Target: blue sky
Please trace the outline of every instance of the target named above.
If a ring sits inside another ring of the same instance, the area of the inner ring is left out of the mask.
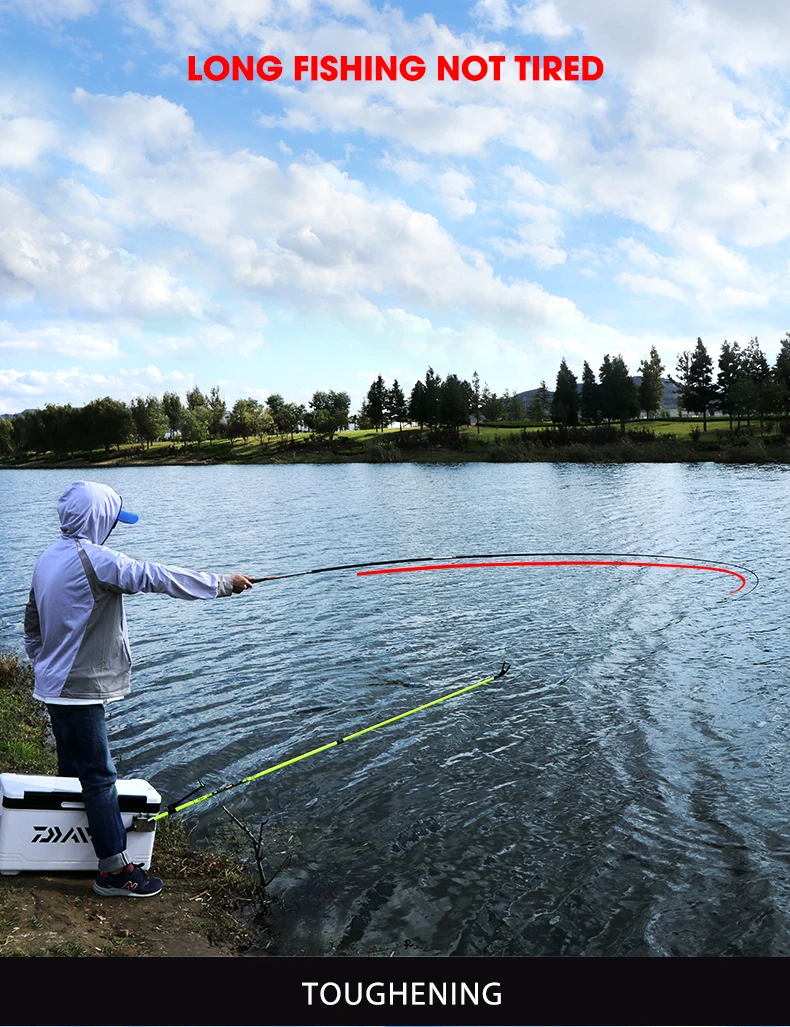
[[[787,77],[790,7],[773,0],[636,0],[438,0],[116,0],[0,0],[0,414],[56,401],[79,404],[106,393],[121,398],[219,384],[228,401],[275,392],[305,404],[316,389],[346,389],[356,407],[377,373],[410,387],[428,368],[469,378],[475,370],[497,392],[552,384],[563,356],[579,376],[585,358],[597,369],[605,353],[622,353],[633,372],[655,344],[669,370],[700,335],[715,358],[722,342],[757,337],[772,361],[788,328],[790,183]],[[420,82],[293,82],[295,54],[421,55],[429,70]],[[188,82],[187,56],[267,54],[280,56],[285,70],[277,82]],[[518,82],[516,54],[597,55],[606,65],[603,77],[593,82]],[[502,81],[438,82],[434,71],[438,55],[506,55]]]

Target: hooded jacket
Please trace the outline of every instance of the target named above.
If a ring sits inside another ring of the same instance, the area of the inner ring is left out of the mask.
[[[57,503],[62,535],[36,561],[24,624],[24,644],[35,670],[35,697],[46,702],[73,703],[100,702],[123,697],[130,689],[131,659],[122,595],[157,591],[180,599],[208,599],[232,594],[232,577],[137,561],[104,545],[122,510],[121,498],[113,489],[97,483],[81,481],[68,486]]]

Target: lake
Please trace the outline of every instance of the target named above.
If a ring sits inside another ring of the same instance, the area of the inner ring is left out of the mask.
[[[474,683],[511,663],[507,676],[202,804],[183,818],[209,837],[228,823],[220,801],[251,825],[266,819],[271,867],[292,852],[291,864],[270,886],[278,901],[272,912],[279,954],[482,955],[787,955],[790,890],[787,638],[788,466],[508,464],[450,466],[398,464],[136,468],[83,471],[0,471],[0,641],[20,651],[23,610],[34,559],[58,534],[55,500],[69,482],[84,476],[111,484],[141,521],[116,528],[110,543],[137,558],[201,569],[268,575],[367,561],[507,553],[663,554],[753,569],[761,581],[732,596],[735,578],[703,571],[601,566],[467,569],[361,577],[351,570],[263,583],[244,595],[203,604],[147,595],[126,598],[135,669],[131,696],[109,708],[111,743],[121,777],[146,777],[170,803],[199,785],[212,789]]]

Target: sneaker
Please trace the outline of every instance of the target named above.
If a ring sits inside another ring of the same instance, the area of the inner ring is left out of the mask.
[[[129,864],[125,869],[115,874],[99,873],[93,882],[93,891],[102,896],[139,897],[150,897],[160,893],[163,886],[162,880],[152,877],[148,877],[142,868],[142,864]]]

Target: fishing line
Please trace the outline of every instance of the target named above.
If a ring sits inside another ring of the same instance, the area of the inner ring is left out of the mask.
[[[389,572],[374,568],[395,568],[391,573],[410,570],[449,569],[464,567],[459,561],[498,560],[546,557],[554,560],[520,564],[473,564],[466,567],[522,566],[587,566],[592,565],[609,566],[662,567],[672,569],[704,570],[730,574],[742,580],[740,586],[728,594],[733,595],[740,592],[747,584],[745,574],[751,575],[754,580],[752,587],[738,598],[751,594],[760,582],[756,571],[734,564],[724,565],[721,561],[664,554],[632,554],[593,552],[589,553],[530,553],[462,554],[446,557],[410,558],[340,565],[249,579],[254,583],[281,580],[310,575],[351,570],[358,570],[358,577]],[[422,566],[410,568],[398,568],[403,564],[418,564]],[[573,556],[583,558],[577,561],[559,559]],[[589,559],[598,558],[621,558],[607,560]],[[641,561],[665,561],[653,564]]]
[[[640,561],[602,560],[570,560],[556,561],[513,561],[501,562],[436,564],[417,566],[381,568],[357,572],[357,576],[366,576],[440,570],[465,569],[478,569],[500,567],[531,567],[608,566],[679,569],[717,572],[732,575],[740,580],[741,584],[729,594],[735,594],[746,586],[746,578],[740,572],[725,568],[710,566],[673,563],[660,563]]]
[[[390,718],[349,734],[237,781],[187,801],[198,789],[195,789],[181,800],[172,804],[165,810],[152,816],[135,818],[135,822],[141,829],[145,829],[145,825],[176,814],[225,792],[262,778],[281,769],[360,737],[380,728],[397,722],[407,717],[469,692],[504,676],[511,665],[503,661],[500,671],[477,682]]]

